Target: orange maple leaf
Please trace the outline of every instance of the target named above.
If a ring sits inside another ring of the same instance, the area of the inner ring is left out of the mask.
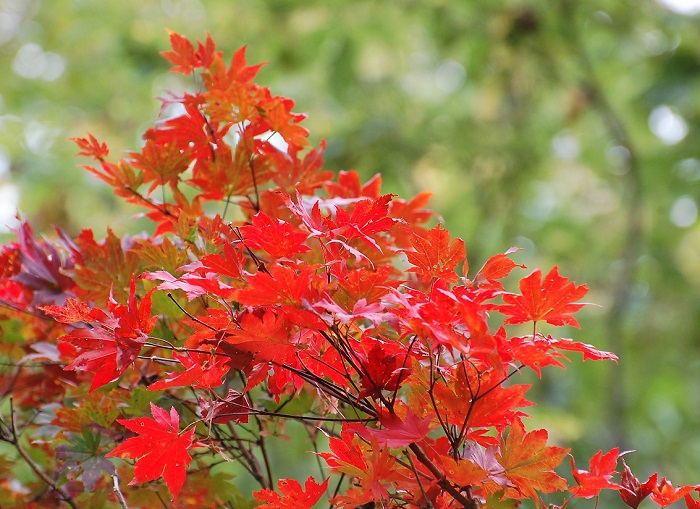
[[[265,503],[256,507],[267,509],[311,509],[325,492],[329,479],[328,477],[323,483],[319,484],[310,475],[305,484],[305,492],[301,487],[300,483],[293,479],[280,479],[278,482],[278,489],[281,495],[270,489],[265,489],[257,491],[253,493],[254,497],[259,501]]]
[[[540,500],[536,492],[548,493],[567,490],[567,482],[552,470],[559,465],[570,450],[546,445],[548,434],[544,429],[537,430],[527,433],[520,419],[515,421],[497,456],[499,463],[503,466],[505,475],[514,486],[516,492],[506,495],[536,500]]]

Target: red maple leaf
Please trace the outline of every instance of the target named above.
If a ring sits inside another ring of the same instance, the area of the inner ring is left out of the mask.
[[[404,447],[414,442],[418,442],[424,438],[430,432],[430,426],[431,416],[429,415],[423,418],[419,418],[413,411],[407,410],[404,420],[400,418],[395,414],[389,414],[383,415],[380,419],[381,429],[370,428],[358,423],[353,423],[348,425],[348,429],[355,431],[358,435],[368,441],[372,441],[372,438],[376,439],[376,443],[382,447],[397,448]]]
[[[180,433],[179,428],[179,416],[173,406],[169,414],[163,409],[151,403],[151,413],[154,418],[142,417],[131,419],[118,419],[117,421],[138,436],[129,438],[105,456],[110,457],[118,457],[135,459],[134,477],[129,485],[139,484],[155,480],[163,476],[174,501],[177,496],[185,480],[187,468],[191,462],[191,458],[188,452],[191,448],[201,446],[194,442],[194,428]]]
[[[303,297],[308,293],[314,279],[314,272],[312,267],[299,271],[290,266],[275,265],[270,268],[268,272],[260,271],[246,277],[248,286],[237,291],[235,295],[236,301],[247,306],[260,306],[276,304],[297,305],[301,306]]]
[[[696,500],[692,497],[690,493],[686,493],[688,494],[685,494],[684,499],[686,503],[687,509],[700,509],[700,501]],[[694,491],[699,492],[700,492],[700,487],[695,487]]]
[[[371,348],[367,347],[366,353],[358,351],[357,355],[362,367],[361,380],[362,391],[357,397],[361,398],[369,396],[374,397],[380,397],[382,391],[397,391],[401,382],[407,378],[411,371],[405,350],[397,343],[375,341]],[[363,339],[367,339],[367,343],[372,344],[370,340],[363,335]]]
[[[578,486],[571,488],[571,492],[578,498],[591,498],[599,495],[600,491],[604,489],[611,489],[618,490],[623,487],[616,483],[611,482],[612,476],[617,473],[615,469],[617,465],[617,461],[620,456],[619,448],[613,448],[608,453],[604,454],[600,451],[591,458],[588,471],[576,469],[575,464],[573,459],[571,459],[572,472]]]
[[[521,421],[516,419],[497,456],[499,463],[504,467],[505,475],[515,488],[513,495],[517,498],[523,497],[538,500],[537,491],[547,493],[566,490],[566,481],[552,470],[557,467],[565,456],[569,453],[569,449],[565,449],[546,445],[548,437],[547,431],[543,429],[526,433]]]
[[[458,238],[450,240],[450,233],[439,224],[423,236],[411,231],[411,243],[414,250],[402,250],[406,255],[409,261],[414,267],[409,268],[407,272],[416,272],[422,280],[427,282],[435,278],[441,278],[448,282],[455,282],[458,278],[454,271],[457,265],[466,259],[466,251],[463,240]]]
[[[357,434],[347,430],[342,432],[340,438],[331,437],[329,440],[329,447],[331,452],[326,452],[318,453],[319,456],[323,457],[329,467],[335,471],[355,477],[362,477],[367,472],[367,462],[361,449],[358,444],[352,440]]]
[[[293,225],[281,219],[272,219],[263,212],[258,212],[251,220],[252,224],[241,226],[240,231],[245,241],[246,245],[252,249],[263,250],[274,257],[291,257],[299,253],[307,252],[311,249],[303,243],[307,240],[308,234],[295,229]]]
[[[225,356],[218,356],[214,354],[202,353],[189,353],[189,356],[181,355],[174,353],[173,357],[179,361],[186,369],[182,372],[173,372],[168,374],[168,378],[164,380],[160,380],[148,386],[147,390],[156,391],[172,387],[184,387],[191,386],[197,388],[211,389],[219,386],[223,384],[222,378],[230,370],[230,366],[227,366],[228,360]]]
[[[360,238],[370,245],[381,251],[381,249],[374,237],[377,233],[385,231],[392,227],[397,220],[387,216],[388,212],[388,207],[393,195],[388,194],[375,199],[363,199],[356,202],[352,207],[350,212],[343,208],[337,207],[335,221],[336,226],[335,233],[341,235],[348,241],[356,238]]]
[[[59,322],[69,324],[80,322],[84,322],[88,323],[94,321],[98,321],[104,317],[104,312],[98,309],[93,309],[85,303],[73,298],[68,298],[63,306],[53,305],[40,306],[39,309],[52,317]]]
[[[583,307],[586,303],[575,303],[587,293],[588,289],[584,284],[578,286],[558,274],[558,267],[554,266],[541,283],[541,273],[539,269],[520,281],[521,294],[506,294],[502,297],[505,304],[496,307],[503,314],[510,317],[503,323],[508,324],[517,324],[531,321],[535,322],[543,320],[550,324],[558,326],[568,325],[579,327],[577,320],[571,315]]]
[[[192,157],[200,161],[205,161],[215,159],[218,146],[223,144],[222,140],[231,125],[227,124],[222,125],[205,117],[196,105],[185,104],[185,113],[162,122],[157,128],[150,128],[142,135],[146,142],[151,141],[159,146],[173,146],[182,151],[190,153]]]
[[[40,309],[64,323],[80,323],[87,326],[80,326],[58,339],[65,342],[62,349],[65,354],[71,353],[76,357],[65,369],[83,371],[94,373],[90,392],[119,378],[135,360],[155,326],[158,316],[151,317],[151,296],[153,289],[148,292],[139,303],[135,295],[135,281],[132,277],[127,305],[119,304],[111,296],[108,305],[108,314],[97,308],[90,308],[80,304],[74,300],[68,300],[65,306],[45,306]]]
[[[260,509],[311,509],[326,491],[329,478],[319,485],[311,475],[305,483],[305,492],[301,487],[300,483],[293,479],[280,479],[278,482],[278,493],[268,488],[254,492],[253,495],[258,501],[266,503],[256,506]]]

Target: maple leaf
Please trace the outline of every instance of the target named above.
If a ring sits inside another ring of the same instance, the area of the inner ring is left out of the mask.
[[[583,353],[583,360],[611,360],[617,362],[618,357],[610,352],[599,350],[591,345],[574,341],[566,338],[556,339],[550,336],[544,336],[539,334],[512,338],[508,342],[503,344],[502,354],[508,353],[513,359],[517,359],[523,366],[531,367],[541,378],[541,368],[548,366],[565,367],[559,360],[569,360],[564,354],[555,350],[575,351]]]
[[[396,414],[384,415],[380,418],[381,429],[377,429],[369,428],[360,424],[349,425],[348,429],[355,431],[361,436],[369,441],[372,437],[376,439],[376,443],[382,447],[397,448],[404,447],[414,442],[418,442],[426,436],[430,430],[430,422],[432,418],[430,415],[420,419],[416,414],[408,409],[404,419],[399,418]]]
[[[583,353],[583,360],[611,360],[617,362],[619,357],[615,353],[600,350],[593,346],[585,343],[577,342],[569,339],[563,338],[557,340],[548,336],[547,340],[556,348],[569,351],[575,351]]]
[[[434,278],[439,278],[449,282],[456,282],[458,278],[454,271],[457,265],[466,258],[466,252],[463,240],[458,238],[450,240],[450,234],[438,224],[424,236],[411,231],[411,243],[414,250],[400,250],[407,255],[408,260],[413,266],[406,271],[417,273],[423,281],[429,282]]]
[[[248,417],[253,411],[243,393],[238,392],[233,389],[229,389],[227,395],[222,399],[210,402],[202,399],[199,400],[200,407],[203,419],[216,423],[226,423],[234,420],[238,423],[248,423]]]
[[[135,294],[135,280],[132,275],[127,305],[118,304],[111,295],[108,304],[109,314],[97,308],[89,308],[70,299],[65,306],[46,306],[41,309],[48,314],[65,323],[81,323],[84,324],[58,339],[75,347],[75,359],[64,369],[92,372],[94,376],[90,389],[92,391],[119,378],[135,360],[153,329],[158,317],[151,317],[151,296],[153,289],[148,292],[139,303]]]
[[[658,474],[654,473],[643,485],[633,474],[623,458],[623,463],[624,469],[621,476],[621,487],[619,491],[620,496],[624,503],[630,507],[636,509],[639,505],[653,490],[657,483]]]
[[[332,296],[334,302],[348,311],[352,310],[359,301],[364,299],[365,305],[377,303],[401,282],[391,279],[391,267],[381,266],[373,270],[363,267],[359,267],[349,271],[344,265],[330,268],[337,277],[339,286],[337,290]]]
[[[215,45],[210,35],[207,34],[206,42],[203,44],[197,40],[198,47],[196,50],[191,42],[186,38],[175,32],[168,30],[172,50],[164,51],[160,55],[174,66],[170,72],[175,72],[187,75],[191,74],[196,69],[209,67],[216,56],[222,57],[221,53],[215,51]]]
[[[290,144],[285,151],[280,150],[269,143],[260,144],[260,150],[270,161],[274,169],[271,174],[272,181],[278,185],[281,190],[289,194],[293,194],[297,191],[303,194],[311,195],[334,175],[330,170],[322,171],[323,163],[323,154],[326,143],[322,140],[318,149],[308,150],[302,160],[299,156],[300,147]]]
[[[11,261],[15,267],[16,273],[12,275],[12,280],[31,290],[32,300],[32,305],[61,304],[74,294],[75,281],[66,274],[74,268],[72,257],[68,256],[48,240],[36,238],[32,229],[28,222],[22,221],[19,226],[14,232],[17,236],[16,253]]]
[[[293,225],[280,219],[273,220],[263,212],[258,212],[251,220],[251,225],[240,226],[240,231],[247,246],[253,249],[260,249],[265,251],[273,257],[291,257],[296,254],[307,252],[311,249],[303,243],[307,240],[308,234],[295,229]]]
[[[129,157],[133,167],[143,172],[142,179],[143,183],[154,182],[147,191],[147,197],[159,186],[169,185],[172,189],[177,183],[180,175],[187,170],[191,162],[189,151],[183,150],[174,143],[166,143],[159,145],[153,140],[147,140],[140,152],[130,152]]]
[[[203,260],[180,268],[184,270],[192,270],[192,272],[188,272],[179,277],[174,276],[168,272],[160,270],[142,274],[143,279],[165,281],[156,288],[160,290],[169,290],[176,289],[184,291],[189,301],[210,293],[217,296],[225,298],[229,297],[234,291],[232,287],[222,282],[217,272],[223,270],[223,264],[217,263],[221,261],[220,255],[208,255],[204,257],[215,266],[209,270],[203,266]],[[233,270],[232,266],[228,265],[226,270]],[[219,257],[215,259],[212,257]]]
[[[503,296],[504,305],[497,306],[498,311],[510,317],[503,323],[508,324],[517,324],[531,321],[535,322],[543,320],[552,325],[559,326],[568,325],[579,327],[577,320],[571,315],[583,307],[585,303],[575,303],[589,291],[585,285],[578,286],[558,274],[558,267],[554,266],[541,283],[542,274],[539,269],[520,281],[521,295],[508,293]]]
[[[88,323],[94,321],[98,321],[106,316],[102,310],[92,308],[85,303],[73,298],[68,298],[63,306],[53,305],[40,306],[39,309],[59,322],[69,324],[80,322],[84,322]]]
[[[330,453],[317,453],[324,458],[331,469],[351,476],[357,479],[362,489],[363,502],[388,500],[389,496],[388,486],[399,477],[396,459],[387,448],[380,447],[374,436],[370,444],[363,443],[346,423],[340,438],[330,438],[329,443]]]
[[[311,475],[307,480],[303,491],[299,482],[293,479],[280,479],[277,483],[279,494],[269,488],[256,491],[252,494],[258,501],[266,503],[256,506],[260,509],[311,509],[324,494],[328,484],[329,478],[327,478],[319,485]]]
[[[397,219],[388,217],[388,205],[394,195],[388,194],[375,199],[363,199],[356,202],[352,208],[351,212],[339,207],[336,210],[335,222],[336,226],[335,233],[343,235],[347,241],[357,238],[361,239],[381,252],[382,251],[377,242],[373,237],[376,233],[386,231],[396,223]]]
[[[503,466],[506,476],[515,488],[517,494],[525,498],[529,498],[535,501],[539,500],[537,492],[547,493],[566,490],[567,485],[565,480],[555,473],[553,469],[557,467],[570,450],[546,445],[548,434],[546,430],[542,429],[526,433],[521,421],[516,419],[497,456],[498,461]]]
[[[244,90],[235,85],[247,84],[254,85],[251,91],[255,91],[257,87],[255,84],[249,83],[257,74],[264,63],[257,64],[249,66],[245,55],[247,48],[245,45],[236,50],[232,56],[228,69],[226,68],[221,55],[217,54],[213,61],[208,73],[204,74],[203,78],[207,86],[210,91],[214,90],[226,92],[230,94]],[[235,97],[229,97],[230,100]]]
[[[309,145],[308,136],[310,131],[298,125],[307,116],[304,114],[293,113],[294,102],[290,99],[280,96],[275,96],[262,101],[259,107],[264,118],[271,130],[279,133],[290,146],[303,147]]]
[[[665,477],[659,480],[658,485],[654,486],[650,495],[651,500],[662,507],[667,507],[682,499],[692,491],[696,489],[696,486],[678,486],[674,488],[670,481],[668,481]]]
[[[362,450],[357,443],[353,443],[354,432],[344,431],[339,438],[331,437],[329,440],[329,447],[331,452],[318,453],[326,462],[331,469],[354,477],[362,477],[367,469],[367,463]]]
[[[119,419],[118,422],[139,436],[129,438],[105,456],[135,459],[134,477],[129,485],[138,484],[156,480],[162,476],[165,481],[174,501],[185,481],[187,467],[192,462],[188,450],[192,448],[201,446],[198,442],[194,443],[194,428],[180,433],[179,426],[180,418],[174,407],[168,412],[150,402],[152,418],[142,417],[131,419]]]
[[[407,354],[400,344],[385,342],[375,341],[372,347],[365,353],[360,352],[356,354],[362,365],[361,382],[362,391],[357,397],[361,398],[369,396],[380,397],[382,391],[395,391],[399,388],[401,381],[406,379],[411,370],[407,365]]]
[[[104,474],[111,475],[116,474],[116,470],[113,463],[103,455],[98,453],[101,437],[99,433],[94,434],[88,429],[83,429],[81,435],[74,435],[69,438],[69,444],[56,447],[56,454],[57,458],[63,461],[62,471],[64,474],[77,472],[81,472],[81,479],[86,489],[90,491],[94,490],[97,483]]]
[[[75,244],[73,248],[73,257],[75,261],[75,278],[78,285],[76,292],[82,301],[104,303],[113,295],[119,301],[127,296],[126,290],[129,286],[129,282],[137,271],[139,260],[135,252],[129,249],[129,238],[120,239],[108,228],[106,238],[101,242],[96,241],[92,230],[83,230],[75,240]]]
[[[189,356],[173,353],[173,357],[179,361],[185,367],[185,371],[169,373],[167,379],[155,382],[147,387],[148,390],[153,391],[163,390],[172,387],[184,387],[191,386],[196,388],[211,389],[218,387],[223,384],[223,378],[230,369],[227,365],[228,359],[223,356],[217,356],[216,354],[198,353],[189,353]]]
[[[268,272],[260,271],[246,277],[248,286],[237,291],[235,295],[235,300],[246,306],[256,306],[276,304],[301,305],[304,296],[308,293],[314,279],[313,268],[309,267],[299,272],[290,266],[273,265]]]
[[[247,63],[245,54],[247,47],[243,46],[236,50],[233,54],[229,68],[229,74],[235,81],[244,82],[251,81],[257,74],[259,70],[264,64],[264,63],[248,66]]]
[[[494,427],[500,431],[520,416],[526,415],[516,408],[534,405],[525,398],[525,394],[531,386],[520,384],[504,386],[502,375],[493,371],[487,371],[480,374],[467,360],[455,366],[453,377],[448,378],[448,384],[440,383],[434,385],[434,395],[440,406],[444,408],[443,417],[448,422],[462,426],[466,424],[473,434],[475,428],[485,428]],[[493,443],[493,437],[476,435],[470,436],[474,441],[488,445]],[[467,414],[469,418],[465,421]]]
[[[379,197],[382,182],[382,178],[379,172],[364,184],[361,183],[359,174],[355,171],[340,171],[337,177],[338,183],[330,181],[324,183],[324,187],[331,197],[353,198],[366,197],[375,199]]]
[[[498,280],[504,278],[509,275],[512,270],[517,267],[522,268],[526,266],[514,262],[507,255],[518,251],[518,248],[513,247],[504,253],[500,253],[489,258],[473,279],[472,284],[481,287],[486,286],[500,290],[504,289],[502,284]]]
[[[591,458],[588,471],[576,469],[575,464],[571,458],[572,474],[578,485],[579,486],[570,488],[575,497],[588,499],[599,495],[601,490],[606,489],[620,490],[623,487],[619,484],[611,482],[612,476],[617,473],[615,470],[620,455],[619,448],[613,448],[608,453],[604,454],[600,451]]]
[[[109,153],[109,149],[105,143],[99,143],[93,135],[89,134],[87,138],[71,138],[78,146],[80,150],[77,155],[90,157],[100,162],[101,166],[101,171],[90,165],[82,165],[81,167],[105,182],[114,189],[114,193],[125,198],[129,201],[134,199],[134,195],[131,191],[137,188],[141,183],[138,176],[128,164],[116,164],[108,162],[106,159]]]
[[[222,138],[231,127],[230,123],[221,125],[206,118],[196,105],[185,104],[185,113],[167,120],[159,124],[158,128],[152,128],[146,131],[143,136],[146,142],[151,141],[161,146],[170,145],[190,154],[194,158],[204,161],[214,159],[219,146],[223,143]]]
[[[246,313],[239,317],[240,328],[230,330],[222,345],[225,350],[228,345],[233,345],[240,352],[247,352],[254,354],[256,362],[267,362],[274,361],[278,363],[292,362],[300,347],[294,342],[299,338],[294,335],[292,324],[283,315],[279,315],[268,309],[260,316],[250,313]]]
[[[688,509],[700,509],[700,501],[693,498],[690,493],[686,493],[684,497],[684,500]],[[695,487],[694,491],[699,492],[700,492],[700,488],[699,487]]]
[[[80,150],[81,151],[76,154],[80,156],[91,157],[97,160],[103,160],[108,156],[109,152],[108,146],[104,142],[100,143],[92,134],[88,134],[88,138],[71,138],[71,140],[77,144]]]

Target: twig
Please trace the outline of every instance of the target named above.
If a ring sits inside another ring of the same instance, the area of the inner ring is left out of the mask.
[[[113,484],[113,490],[120,504],[123,509],[129,509],[125,499],[120,489],[118,475],[116,474],[112,474]]]
[[[73,509],[79,509],[76,503],[72,498],[62,487],[58,487],[54,481],[46,475],[28,454],[21,444],[18,437],[12,398],[10,398],[11,426],[11,432],[12,436],[10,442],[16,449],[20,455],[39,478],[43,481],[53,490],[59,494],[60,498]]]
[[[444,473],[428,458],[418,444],[412,442],[409,447],[419,461],[430,470],[437,480],[437,484],[451,495],[455,500],[461,504],[464,509],[477,509],[477,503],[472,499],[468,498],[447,480]]]

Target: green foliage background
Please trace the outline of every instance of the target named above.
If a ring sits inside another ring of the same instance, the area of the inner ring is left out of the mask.
[[[90,226],[101,236],[109,223],[119,235],[143,228],[103,185],[76,167],[75,148],[66,138],[90,133],[108,142],[115,156],[138,146],[141,131],[156,118],[160,105],[153,96],[192,85],[171,74],[158,53],[168,47],[166,27],[200,40],[209,32],[228,57],[241,45],[247,45],[249,62],[267,61],[259,81],[298,102],[296,110],[308,112],[313,141],[328,139],[327,165],[331,170],[356,169],[366,178],[381,171],[386,191],[408,196],[422,190],[434,191],[433,207],[441,213],[452,234],[464,237],[473,270],[489,256],[519,245],[518,260],[531,266],[559,265],[563,274],[592,288],[588,300],[600,304],[581,313],[582,331],[565,331],[574,337],[614,351],[622,357],[619,366],[573,362],[567,372],[547,371],[537,393],[533,426],[547,426],[558,444],[573,447],[578,458],[615,445],[639,451],[627,460],[640,475],[658,470],[678,484],[700,483],[700,223],[696,220],[700,188],[700,34],[697,17],[679,15],[650,0],[461,0],[397,0],[392,2],[321,0],[0,0],[0,215],[13,206],[14,198],[38,231],[50,232],[53,223],[73,233]]]

